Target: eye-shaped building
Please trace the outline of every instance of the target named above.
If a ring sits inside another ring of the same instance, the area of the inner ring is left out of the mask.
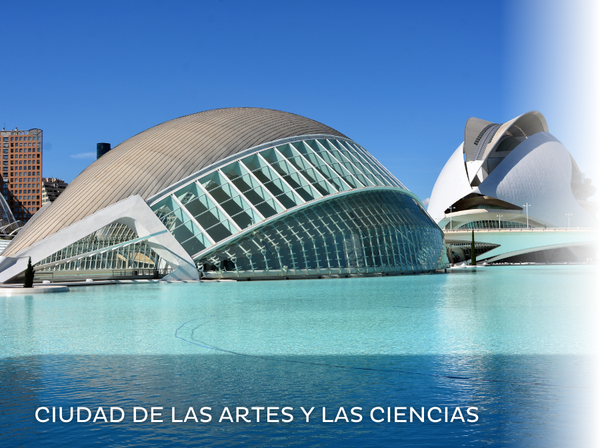
[[[0,283],[22,276],[29,257],[36,266],[36,278],[110,278],[150,274],[176,280],[196,280],[200,276],[242,280],[431,272],[445,265],[443,234],[414,195],[361,146],[334,129],[310,119],[284,112],[257,108],[234,108],[206,111],[171,120],[140,133],[117,146],[86,168],[53,203],[41,208],[0,256]]]

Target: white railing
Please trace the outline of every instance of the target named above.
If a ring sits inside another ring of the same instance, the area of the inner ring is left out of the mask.
[[[542,228],[538,227],[536,228],[504,228],[500,229],[496,228],[483,229],[443,229],[443,233],[471,233],[472,230],[476,233],[487,232],[541,232],[554,232],[558,231],[562,232],[567,231],[600,231],[600,228],[596,227],[560,227]]]

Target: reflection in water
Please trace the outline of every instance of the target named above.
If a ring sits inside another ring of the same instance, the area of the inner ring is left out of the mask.
[[[483,446],[494,443],[504,446],[582,446],[591,426],[590,364],[593,292],[588,268],[563,266],[521,269],[496,268],[470,273],[371,279],[238,283],[146,285],[82,288],[71,293],[23,298],[0,298],[0,442],[2,446],[112,443],[138,445],[224,445],[235,441],[255,444],[301,446],[309,444],[390,445],[410,442],[426,446]],[[129,412],[133,406],[186,409],[207,406],[218,416],[225,406],[291,406],[295,418],[292,423],[172,423],[133,423],[129,414],[122,423],[37,423],[33,416],[38,406],[84,407],[119,406]],[[367,411],[374,407],[478,407],[478,423],[373,423]],[[365,418],[361,423],[304,423],[300,406],[337,411],[339,407],[363,407]]]
[[[575,442],[580,435],[587,391],[580,388],[537,386],[528,382],[547,382],[547,370],[564,368],[582,360],[561,356],[512,356],[456,357],[452,359],[425,355],[340,357],[334,356],[260,358],[229,355],[202,355],[70,356],[53,355],[2,360],[2,407],[0,411],[0,433],[16,443],[35,440],[44,444],[64,445],[75,442],[81,446],[91,434],[90,443],[115,443],[125,440],[132,444],[217,445],[233,440],[275,441],[282,445],[299,446],[314,443],[337,445],[341,436],[349,444],[359,446],[370,445],[379,439],[383,445],[409,440],[418,441],[424,446],[455,445],[480,446],[493,442],[519,446],[584,446]],[[368,417],[368,410],[378,406],[385,408],[399,406],[451,408],[477,406],[480,420],[476,424],[450,423],[373,423]],[[90,423],[34,423],[32,416],[37,406],[87,407],[93,410],[100,406],[119,406],[127,412],[124,422],[112,424]],[[217,422],[224,406],[293,407],[294,422],[287,424]],[[132,423],[133,406],[175,408],[178,419],[189,408],[211,407],[213,421],[209,423],[171,423],[169,413],[163,423]],[[319,418],[309,424],[304,423],[301,407],[315,407],[319,413],[324,405],[333,414],[342,406],[348,409],[359,405],[365,418],[360,424],[322,423]],[[438,372],[450,362],[462,372],[469,368],[474,377],[495,376],[500,382],[457,380],[436,376],[403,374],[398,372]],[[351,365],[374,370],[338,369],[329,365]],[[524,372],[531,372],[526,383],[517,382]],[[17,363],[21,364],[17,375],[11,375]]]

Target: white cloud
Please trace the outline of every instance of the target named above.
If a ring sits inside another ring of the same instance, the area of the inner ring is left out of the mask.
[[[72,158],[79,159],[92,159],[96,157],[96,153],[94,152],[88,152],[86,153],[73,154],[69,156]]]
[[[428,206],[430,202],[430,197],[427,198],[422,201],[423,203],[423,205]]]

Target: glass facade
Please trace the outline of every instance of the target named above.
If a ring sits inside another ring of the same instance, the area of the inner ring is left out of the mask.
[[[240,278],[344,275],[353,274],[361,275],[380,273],[410,273],[437,270],[444,246],[441,230],[431,225],[431,220],[419,204],[410,196],[390,190],[378,191],[365,191],[318,203],[270,222],[254,231],[215,249],[196,261],[199,267],[203,271],[218,271],[217,277]]]
[[[300,140],[267,148],[242,158],[209,173],[204,174],[151,204],[151,208],[192,257],[223,240],[241,232],[247,228],[295,207],[335,194],[360,188],[377,187],[407,189],[363,148],[353,142],[334,138]]]
[[[236,159],[202,171],[149,200],[148,206],[194,261],[199,271],[206,277],[236,278],[240,279],[315,276],[372,275],[379,274],[429,272],[445,266],[443,233],[427,214],[418,200],[392,175],[362,147],[346,138],[322,138],[294,139],[243,153]],[[75,271],[103,271],[123,269],[158,269],[167,265],[149,246],[145,240],[124,224],[112,223],[42,260],[36,267],[40,272]]]
[[[365,274],[379,272],[422,272],[436,269],[442,253],[443,234],[404,186],[363,148],[352,141],[340,138],[309,138],[274,145],[246,155],[209,172],[200,173],[184,185],[180,185],[150,203],[152,210],[195,261],[200,271],[218,271],[220,276],[270,276],[274,270],[284,276],[322,274]]]
[[[36,271],[45,272],[68,271],[102,271],[144,269],[158,269],[159,258],[155,252],[150,248],[145,240],[139,241],[137,234],[126,225],[119,223],[113,223],[106,226],[42,260],[36,266]]]

